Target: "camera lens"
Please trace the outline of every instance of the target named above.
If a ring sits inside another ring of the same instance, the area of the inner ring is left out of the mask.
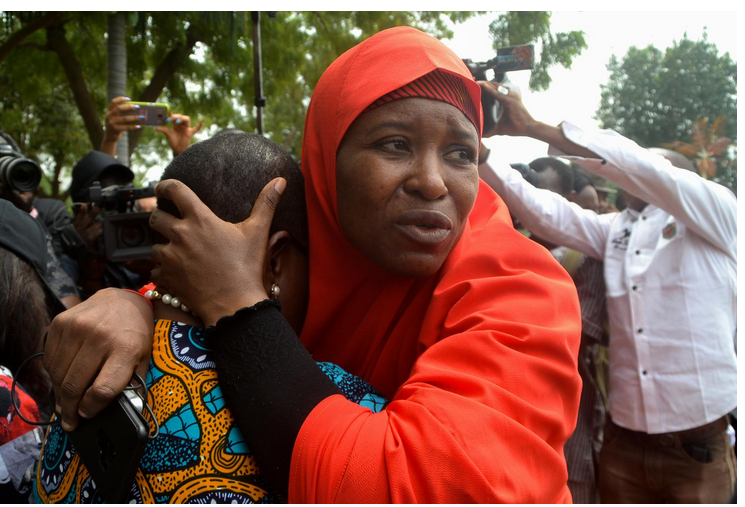
[[[144,226],[140,225],[127,225],[125,226],[121,226],[118,231],[118,243],[119,247],[132,248],[142,246],[145,242],[148,236]]]
[[[36,162],[20,157],[15,152],[0,154],[0,180],[4,184],[18,191],[34,191],[37,187],[41,179],[41,170]]]

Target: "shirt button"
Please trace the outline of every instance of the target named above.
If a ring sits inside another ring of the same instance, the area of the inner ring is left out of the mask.
[[[635,284],[632,288],[632,290],[637,291],[638,288]]]
[[[644,329],[640,328],[636,331],[640,334],[644,331],[642,330]]]
[[[647,375],[647,370],[643,370],[642,373],[643,375]]]
[[[637,250],[635,251],[636,255],[640,255],[641,251],[639,250]]]
[[[646,216],[642,216],[642,220],[647,220],[647,217]]]

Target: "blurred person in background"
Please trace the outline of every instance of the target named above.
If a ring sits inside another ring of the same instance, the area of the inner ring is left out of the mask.
[[[52,408],[48,397],[51,384],[40,360],[30,361],[21,372],[20,365],[32,355],[42,351],[44,334],[52,316],[64,311],[65,307],[45,281],[47,266],[47,236],[43,227],[27,213],[18,209],[7,200],[0,200],[0,321],[4,322],[0,330],[0,497],[6,502],[28,502],[35,463],[40,449],[41,433],[38,427],[28,424],[20,415],[31,421],[48,420]],[[16,389],[17,411],[12,402],[11,389],[14,378],[18,383]]]
[[[647,150],[612,131],[587,131],[565,121],[557,128],[533,119],[523,105],[519,94],[485,81],[481,86],[501,103],[505,110],[495,130],[484,134],[526,135],[550,144],[550,154],[561,154],[617,185],[628,206],[623,212],[598,215],[555,194],[534,190],[517,173],[487,150],[479,169],[482,177],[495,188],[521,223],[546,240],[578,250],[603,262],[610,330],[610,371],[609,416],[605,424],[600,461],[600,499],[605,503],[720,503],[729,501],[735,488],[736,458],[731,443],[728,413],[737,406],[737,365],[733,340],[736,328],[737,201],[730,189],[697,176],[690,161],[663,151]]]
[[[603,273],[603,263],[575,250],[553,244],[530,232],[531,239],[546,247],[572,278],[577,289],[582,317],[582,337],[578,358],[578,369],[583,382],[577,425],[574,432],[564,446],[568,472],[568,484],[574,504],[598,503],[597,480],[597,469],[605,410],[596,379],[597,370],[597,349],[605,335],[604,330],[607,319]],[[525,169],[519,170],[525,180],[535,186],[538,197],[543,193],[540,189],[557,194],[585,209],[597,212],[598,206],[598,195],[588,178],[577,172],[570,162],[554,157],[542,157],[529,163],[530,169],[535,171],[535,176],[530,175]]]
[[[56,216],[66,217],[64,204],[60,201],[55,199],[36,198],[38,183],[32,189],[22,190],[13,187],[13,183],[0,181],[0,199],[10,202],[18,209],[28,214],[44,226],[46,239],[46,256],[47,268],[45,272],[45,279],[56,295],[68,308],[80,303],[80,298],[74,282],[61,256],[63,252],[61,244],[54,233],[53,221]],[[10,147],[15,154],[10,156],[14,158],[22,157],[20,149],[14,139],[7,133],[0,131],[0,143]],[[37,167],[39,180],[41,177],[41,170],[35,162],[27,161]],[[5,158],[4,163],[9,162]]]

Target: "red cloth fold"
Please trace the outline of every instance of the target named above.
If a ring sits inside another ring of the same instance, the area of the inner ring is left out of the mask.
[[[426,279],[405,278],[381,270],[347,242],[339,226],[336,197],[336,151],[352,121],[378,98],[438,68],[462,79],[474,104],[480,104],[480,89],[460,59],[436,39],[410,27],[383,31],[345,53],[324,73],[315,90],[306,120],[302,165],[305,176],[310,233],[310,304],[301,339],[316,360],[333,362],[370,382],[393,401],[377,415],[335,395],[316,407],[300,430],[293,453],[289,494],[290,503],[321,502],[500,502],[519,503],[572,501],[566,486],[567,475],[562,446],[575,427],[581,386],[576,361],[581,325],[576,291],[568,275],[545,249],[514,231],[504,202],[482,181],[464,234],[438,273]]]

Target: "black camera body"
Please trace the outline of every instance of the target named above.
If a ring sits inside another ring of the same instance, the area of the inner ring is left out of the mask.
[[[463,60],[476,81],[493,81],[498,82],[509,89],[516,89],[506,76],[507,72],[519,70],[528,70],[534,68],[534,44],[525,44],[497,49],[497,57],[485,62],[474,62],[468,58]],[[487,132],[495,126],[501,116],[502,109],[500,104],[492,97],[486,93],[482,93],[482,105],[484,113],[484,120],[483,131]],[[490,80],[488,75],[490,71],[494,74]]]
[[[156,241],[156,233],[149,227],[150,212],[138,212],[134,210],[134,205],[137,200],[154,196],[154,185],[142,188],[131,186],[113,186],[102,189],[99,182],[95,182],[87,191],[87,201],[101,209],[99,216],[103,223],[103,233],[99,243],[98,253],[99,259],[115,262],[134,260],[150,259],[152,247]]]
[[[9,188],[20,192],[25,191],[35,191],[41,181],[42,171],[37,163],[29,159],[24,158],[22,154],[14,150],[11,145],[4,143],[0,143],[0,181],[5,186]]]

